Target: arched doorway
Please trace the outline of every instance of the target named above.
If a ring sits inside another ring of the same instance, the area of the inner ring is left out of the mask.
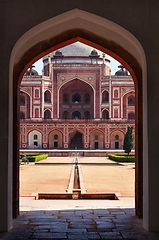
[[[39,34],[34,31],[29,33],[29,45],[23,43],[27,34],[19,40],[22,45],[17,44],[18,48],[15,47],[13,56],[11,60],[11,71],[13,71],[13,65],[14,67],[13,77],[14,91],[13,111],[14,113],[14,151],[14,190],[17,189],[18,181],[18,169],[17,164],[19,143],[17,126],[17,116],[19,113],[16,107],[17,105],[17,97],[19,94],[16,87],[20,82],[21,78],[28,67],[31,64],[37,59],[55,49],[57,49],[58,44],[62,46],[79,40],[97,48],[102,50],[102,51],[111,55],[120,61],[129,71],[131,73],[134,80],[137,91],[136,102],[136,148],[136,211],[139,217],[142,215],[142,175],[138,172],[142,173],[142,160],[143,158],[141,149],[143,145],[142,140],[142,120],[143,122],[142,113],[142,86],[143,74],[146,73],[141,71],[145,69],[145,56],[142,47],[133,36],[129,32],[125,31],[121,27],[109,22],[105,19],[100,20],[97,16],[89,14],[91,21],[85,20],[86,24],[82,25],[85,29],[81,30],[81,20],[83,23],[84,18],[82,17],[85,13],[81,10],[81,18],[77,8],[78,17],[72,17],[71,21],[75,21],[73,25],[77,27],[71,30],[66,28],[66,19],[64,26],[60,28],[60,32],[58,38],[57,35],[58,24],[50,25],[51,30],[49,36],[44,34],[46,27],[46,25],[41,28],[40,31],[45,38],[41,38],[41,43],[39,43]],[[18,212],[18,202],[15,200],[14,209],[14,216],[16,216]],[[95,28],[99,30],[95,35],[91,30],[94,23]],[[115,34],[109,35],[111,39],[106,39],[110,30]],[[106,30],[101,32],[98,26],[101,26]],[[14,192],[16,200],[18,194],[16,190]],[[108,26],[112,24],[112,28],[109,28]],[[26,51],[30,54],[25,55]],[[86,20],[89,13],[86,14]],[[126,37],[123,37],[123,31],[124,33]],[[118,27],[118,32],[115,28]],[[37,47],[41,44],[40,48]],[[34,48],[36,44],[37,48]],[[70,18],[70,13],[68,13]],[[50,23],[52,23],[53,19]]]
[[[76,131],[73,132],[69,134],[70,142],[70,149],[82,149],[83,147],[82,138],[82,134],[80,132]]]

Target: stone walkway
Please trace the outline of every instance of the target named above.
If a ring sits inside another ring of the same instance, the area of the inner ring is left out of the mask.
[[[87,200],[83,201],[77,200],[66,200],[54,201],[50,200],[50,206],[46,206],[49,202],[44,200],[35,200],[26,200],[21,202],[22,203],[20,215],[18,219],[14,220],[13,227],[8,233],[0,235],[0,240],[21,239],[21,240],[32,239],[73,239],[77,240],[88,239],[104,239],[115,240],[121,239],[142,240],[159,239],[159,234],[150,233],[142,229],[142,220],[137,218],[135,215],[134,208],[130,207],[117,207],[116,203],[114,207],[108,207],[113,204],[112,201],[100,200]],[[128,206],[127,202],[125,201],[126,205]],[[26,206],[27,201],[29,202]]]

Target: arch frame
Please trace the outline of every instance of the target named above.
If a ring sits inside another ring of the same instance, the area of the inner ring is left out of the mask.
[[[18,162],[19,145],[18,130],[19,120],[18,122],[19,112],[18,106],[19,92],[19,87],[22,77],[29,66],[37,60],[48,53],[57,49],[63,47],[76,41],[80,41],[104,52],[115,58],[125,66],[132,76],[136,85],[135,86],[136,94],[137,96],[135,100],[136,110],[136,122],[137,126],[136,131],[136,146],[139,146],[136,150],[136,212],[138,216],[142,217],[142,191],[143,183],[142,179],[143,163],[143,126],[145,130],[144,135],[144,154],[145,162],[148,163],[148,156],[147,152],[148,147],[147,128],[147,90],[146,59],[144,51],[140,43],[130,32],[116,24],[102,17],[77,9],[75,9],[59,15],[53,18],[43,22],[34,27],[24,34],[16,43],[12,51],[10,60],[9,83],[10,86],[9,91],[9,101],[12,102],[12,98],[14,94],[13,104],[9,104],[9,139],[13,139],[13,146],[11,140],[9,143],[9,156],[11,160],[13,152],[14,170],[14,174],[13,178],[14,184],[14,189],[17,189],[19,171],[17,162]],[[13,193],[13,197],[15,201],[13,205],[13,215],[15,218],[18,214],[18,208],[19,204],[17,200],[17,193]],[[148,197],[148,189],[145,187],[146,192],[145,197]],[[144,99],[144,105],[142,108],[143,97]],[[97,30],[95,35],[93,29]],[[143,108],[144,110],[144,119],[143,116]],[[143,88],[144,90],[144,97],[143,94]]]

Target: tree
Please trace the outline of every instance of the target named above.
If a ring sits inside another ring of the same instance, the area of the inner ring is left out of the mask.
[[[126,134],[124,140],[123,150],[125,150],[125,153],[128,153],[128,156],[131,151],[133,147],[133,138],[132,133],[133,127],[128,126]]]

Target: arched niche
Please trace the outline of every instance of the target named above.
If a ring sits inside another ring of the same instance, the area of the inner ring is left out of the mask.
[[[54,130],[50,132],[49,135],[49,149],[58,149],[62,148],[63,142],[63,136],[61,132],[57,130]]]
[[[91,113],[90,115],[90,111],[86,110],[84,112],[84,119],[90,119]]]
[[[106,109],[105,108],[102,112],[102,119],[109,119],[109,111]]]
[[[110,136],[111,140],[111,149],[119,149],[123,150],[123,147],[124,135],[125,137],[124,133],[118,130],[116,130],[112,132]]]
[[[104,135],[101,131],[97,130],[93,130],[95,131],[91,132],[90,137],[90,149],[104,149]]]
[[[102,103],[108,103],[109,101],[109,92],[106,90],[105,89],[102,93]]]
[[[65,119],[69,119],[70,118],[69,114],[70,116],[69,111],[65,110],[64,112],[63,110],[63,117],[61,118]]]
[[[130,112],[129,114],[128,112],[128,119],[131,120],[135,120],[135,113],[134,112]]]
[[[47,110],[44,111],[44,119],[51,119],[51,111],[47,109]]]
[[[23,112],[24,112],[25,118],[29,119],[30,117],[30,95],[25,92],[21,91],[20,92],[20,111]]]
[[[75,120],[80,120],[81,118],[81,112],[77,110],[75,111],[73,111],[72,114],[72,119]]]
[[[51,92],[47,90],[44,92],[44,102],[47,103],[51,103]]]
[[[42,148],[42,135],[39,131],[35,130],[34,130],[30,132],[29,131],[28,138],[28,145],[29,147],[34,149],[35,148]]]
[[[135,111],[135,91],[130,91],[126,93],[125,93],[122,98],[122,106],[123,110],[122,113],[123,111],[123,116],[121,116],[125,119],[128,119],[128,114],[133,107],[134,113]]]

